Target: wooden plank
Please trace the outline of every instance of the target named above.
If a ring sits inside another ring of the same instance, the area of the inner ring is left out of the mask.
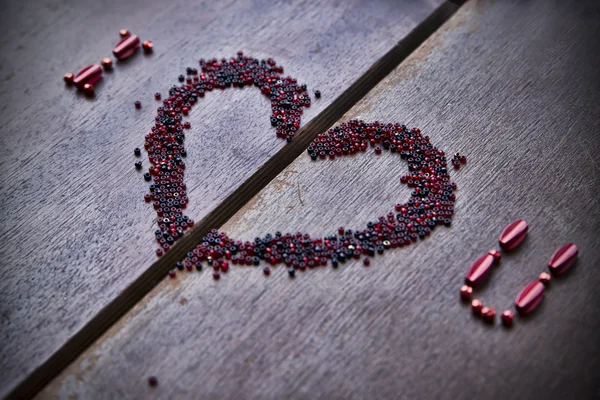
[[[165,7],[163,2],[135,3],[81,1],[68,7],[58,2],[24,12],[24,3],[10,2],[3,17],[7,32],[1,42],[2,114],[24,116],[7,119],[0,132],[4,151],[0,160],[3,171],[0,184],[3,211],[0,250],[3,271],[0,338],[0,397],[6,394],[59,349],[73,357],[86,342],[80,340],[78,349],[65,345],[86,327],[98,334],[110,323],[110,317],[96,327],[88,323],[142,277],[154,260],[153,211],[141,199],[147,185],[133,169],[132,148],[140,146],[153,118],[153,92],[166,90],[185,67],[194,64],[199,57],[229,56],[239,49],[257,57],[274,56],[289,74],[323,92],[323,97],[305,114],[304,123],[324,124],[322,117],[338,98],[343,98],[343,105],[332,108],[339,113],[361,90],[342,96],[349,84],[373,71],[367,69],[430,14],[443,0],[415,2],[379,2],[376,7],[365,1],[330,2],[302,1],[254,2],[243,0],[211,3],[178,1]],[[187,140],[190,213],[197,221],[212,214],[262,170],[261,180],[268,176],[268,160],[280,153],[279,167],[293,152],[276,139],[269,123],[266,100],[249,90],[207,97],[190,122],[201,129],[202,140]],[[155,43],[155,54],[147,57],[139,55],[106,75],[93,102],[66,90],[60,78],[64,72],[108,56],[120,27],[126,27]],[[158,268],[145,281],[149,286],[167,270]],[[120,308],[106,313],[111,317],[127,310],[128,304],[119,303]],[[365,91],[378,74],[374,74],[360,87]],[[135,99],[143,101],[142,111],[133,108]],[[44,373],[57,373],[55,364]],[[243,194],[235,201],[244,202]]]
[[[368,270],[356,262],[334,271],[330,268],[305,272],[292,281],[280,267],[267,280],[259,270],[235,269],[216,283],[206,271],[167,279],[40,394],[39,398],[171,398],[557,398],[590,398],[598,395],[599,366],[597,332],[600,327],[598,255],[598,164],[594,156],[600,149],[596,136],[600,128],[597,117],[599,70],[598,4],[590,2],[537,2],[470,2],[343,118],[402,122],[419,127],[447,152],[462,151],[470,157],[467,167],[452,175],[459,185],[453,227],[436,230],[429,239],[374,259]],[[409,193],[396,182],[406,167],[389,154],[378,157],[364,155],[314,163],[303,154],[222,228],[234,238],[249,239],[273,230],[309,231],[313,235],[329,233],[343,221],[347,227],[359,228]],[[552,251],[563,242],[574,241],[581,249],[579,264],[564,279],[554,282],[541,308],[529,320],[518,319],[512,331],[484,325],[458,299],[458,288],[471,261],[495,245],[500,229],[519,216],[530,221],[530,235],[518,251],[505,257],[481,296],[500,311],[510,306],[519,288],[542,272]],[[160,386],[151,389],[145,382],[149,375],[157,375]]]

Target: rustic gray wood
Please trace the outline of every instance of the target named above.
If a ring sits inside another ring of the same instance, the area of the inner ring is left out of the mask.
[[[240,49],[259,58],[273,56],[291,76],[324,93],[305,114],[303,123],[310,121],[380,57],[429,15],[442,0],[394,2],[357,0],[340,2],[303,1],[143,2],[94,2],[86,0],[70,3],[56,1],[29,8],[25,2],[3,1],[2,25],[5,33],[0,40],[0,97],[4,119],[0,132],[2,155],[0,159],[1,236],[0,331],[0,398],[35,369],[154,262],[154,211],[141,199],[148,185],[134,169],[133,147],[140,147],[154,117],[154,92],[165,92],[187,66],[194,66],[200,57],[228,57]],[[283,146],[269,124],[269,103],[254,89],[208,95],[191,118],[193,128],[186,143],[189,155],[186,176],[191,201],[188,214],[198,220],[214,208]],[[118,38],[118,30],[124,27],[155,43],[155,53],[150,56],[139,55],[124,63],[118,63],[113,73],[106,73],[92,101],[63,86],[62,75],[108,56]],[[142,100],[142,110],[132,107],[135,100]]]
[[[40,394],[39,398],[309,398],[417,398],[580,399],[600,396],[600,363],[598,333],[600,327],[599,216],[599,119],[600,7],[596,1],[470,2],[343,118],[403,122],[419,128],[449,154],[459,150],[468,156],[468,166],[452,175],[459,186],[453,227],[437,229],[429,239],[374,259],[369,269],[356,262],[339,269],[308,271],[291,281],[281,267],[266,279],[259,269],[236,268],[216,283],[207,271],[168,278]],[[309,231],[313,235],[331,233],[343,221],[346,227],[359,228],[408,197],[408,189],[397,183],[407,165],[396,156],[367,154],[337,160],[313,162],[303,154],[222,228],[236,238],[250,239],[273,230]],[[470,262],[494,246],[501,228],[519,217],[530,222],[530,234],[518,251],[504,256],[501,265],[479,295],[499,312],[510,307],[518,290],[544,270],[549,257],[556,247],[571,240],[580,246],[580,260],[565,278],[553,281],[541,307],[528,319],[517,319],[513,330],[487,326],[470,315],[469,308],[458,300],[458,291]],[[159,387],[149,388],[145,379],[156,374]]]

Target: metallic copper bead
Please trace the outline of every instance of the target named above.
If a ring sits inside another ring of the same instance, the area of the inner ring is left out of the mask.
[[[104,68],[106,70],[108,70],[112,68],[112,60],[109,58],[107,57],[102,59],[101,64]]]
[[[475,299],[471,301],[471,306],[473,314],[478,316],[481,315],[483,305],[482,301],[478,299]]]
[[[130,32],[126,29],[121,29],[119,32],[120,36],[122,37],[126,37],[130,35]]]
[[[501,315],[501,319],[503,324],[508,327],[512,326],[514,317],[514,313],[513,312],[509,310],[505,310]]]
[[[473,292],[473,288],[467,285],[463,285],[460,289],[460,295],[463,300],[470,300],[470,299]]]
[[[538,280],[544,284],[546,286],[548,286],[549,285],[551,280],[551,276],[550,274],[546,272],[543,272],[538,275]]]
[[[493,307],[483,307],[481,310],[481,314],[485,322],[489,323],[493,323],[496,313]]]
[[[495,264],[499,263],[499,262],[501,258],[501,253],[497,250],[493,249],[489,251],[488,254],[492,255],[494,258],[494,262]]]
[[[85,94],[89,96],[93,96],[95,91],[95,89],[93,85],[89,84],[85,84],[83,87],[83,90]]]
[[[144,41],[143,40],[142,45],[144,52],[149,53],[153,51],[153,43],[150,41]]]
[[[71,73],[66,73],[63,78],[66,83],[71,84],[72,84],[74,79],[74,75]]]

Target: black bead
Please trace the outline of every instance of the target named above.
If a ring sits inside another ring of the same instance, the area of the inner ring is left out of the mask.
[[[136,169],[139,170],[143,169],[142,168],[142,163],[143,162],[139,161],[134,164]]]
[[[295,276],[295,270],[294,268],[290,268],[289,270],[288,268],[288,273],[290,277],[290,278],[294,278]]]
[[[147,181],[150,181],[152,178],[150,174],[151,173],[146,172],[144,175],[144,179]]]
[[[134,151],[134,155],[136,156],[140,156],[141,154],[141,152],[139,148],[135,148]]]
[[[185,80],[185,76],[183,75],[179,75],[178,79],[180,82],[184,82]]]
[[[202,266],[201,262],[197,261],[199,262],[196,262],[195,266],[198,271],[202,271]]]
[[[320,98],[321,96],[321,92],[319,90],[315,90],[315,92],[314,93],[316,98]]]
[[[182,270],[184,269],[184,263],[180,261],[176,263],[176,265],[177,269]]]

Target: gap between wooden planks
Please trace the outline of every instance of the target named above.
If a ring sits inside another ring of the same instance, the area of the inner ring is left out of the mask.
[[[195,227],[167,253],[151,266],[94,317],[47,360],[37,368],[10,393],[6,398],[31,398],[108,329],[164,278],[175,262],[184,258],[185,254],[195,247],[201,238],[213,228],[223,225],[229,218],[303,152],[317,134],[324,131],[334,123],[371,89],[406,58],[413,51],[422,43],[458,9],[458,5],[449,3],[441,4],[436,10],[379,60],[365,73],[338,97],[334,102],[315,118],[300,129],[294,142],[284,147],[271,158],[209,214],[197,223]]]

